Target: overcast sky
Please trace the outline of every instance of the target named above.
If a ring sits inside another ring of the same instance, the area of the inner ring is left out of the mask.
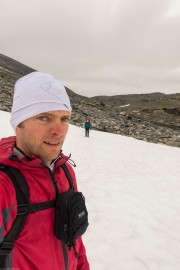
[[[155,92],[172,93],[180,93],[180,0],[15,0],[0,0],[0,53],[1,53],[37,70],[50,73],[74,91],[85,96],[108,95]]]

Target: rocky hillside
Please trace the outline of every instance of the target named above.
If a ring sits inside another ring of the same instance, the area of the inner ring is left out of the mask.
[[[98,96],[90,98],[76,94],[70,89],[66,88],[71,100],[73,108],[72,117],[72,124],[82,127],[86,116],[90,117],[92,121],[93,129],[113,133],[134,137],[134,138],[151,142],[165,144],[176,147],[180,147],[180,92],[175,94],[167,95],[160,93],[143,94],[137,95]],[[0,54],[0,110],[9,111],[11,110],[14,82],[20,77],[33,71],[34,70],[12,59]]]

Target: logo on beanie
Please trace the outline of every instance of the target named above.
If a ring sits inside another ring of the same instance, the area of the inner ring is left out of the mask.
[[[59,85],[55,82],[47,82],[42,84],[41,83],[40,88],[51,95],[52,95],[57,99],[59,99],[59,96],[64,94],[60,93],[59,89]],[[64,90],[63,88],[62,90]]]

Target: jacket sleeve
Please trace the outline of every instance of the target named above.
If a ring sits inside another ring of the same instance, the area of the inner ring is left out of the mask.
[[[79,252],[78,256],[79,255],[78,259],[77,270],[90,270],[90,268],[89,263],[87,259],[86,252],[84,245],[82,241],[82,239],[83,238],[79,237],[79,249],[78,254]]]

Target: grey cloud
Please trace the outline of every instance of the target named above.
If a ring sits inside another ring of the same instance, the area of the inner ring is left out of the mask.
[[[47,0],[29,1],[19,0],[13,4],[11,0],[7,0],[2,6],[3,13],[0,19],[0,24],[4,26],[4,31],[1,32],[2,41],[0,47],[2,53],[36,69],[51,73],[75,91],[83,93],[89,96],[109,93],[116,94],[124,92],[129,93],[133,93],[153,91],[162,91],[166,88],[170,92],[178,92],[180,81],[179,75],[180,61],[179,47],[180,43],[180,37],[179,33],[180,23],[180,16],[169,16],[169,11],[172,5],[173,0],[98,0],[78,0],[71,1]],[[8,19],[8,24],[3,23]],[[178,7],[180,13],[180,3]]]

